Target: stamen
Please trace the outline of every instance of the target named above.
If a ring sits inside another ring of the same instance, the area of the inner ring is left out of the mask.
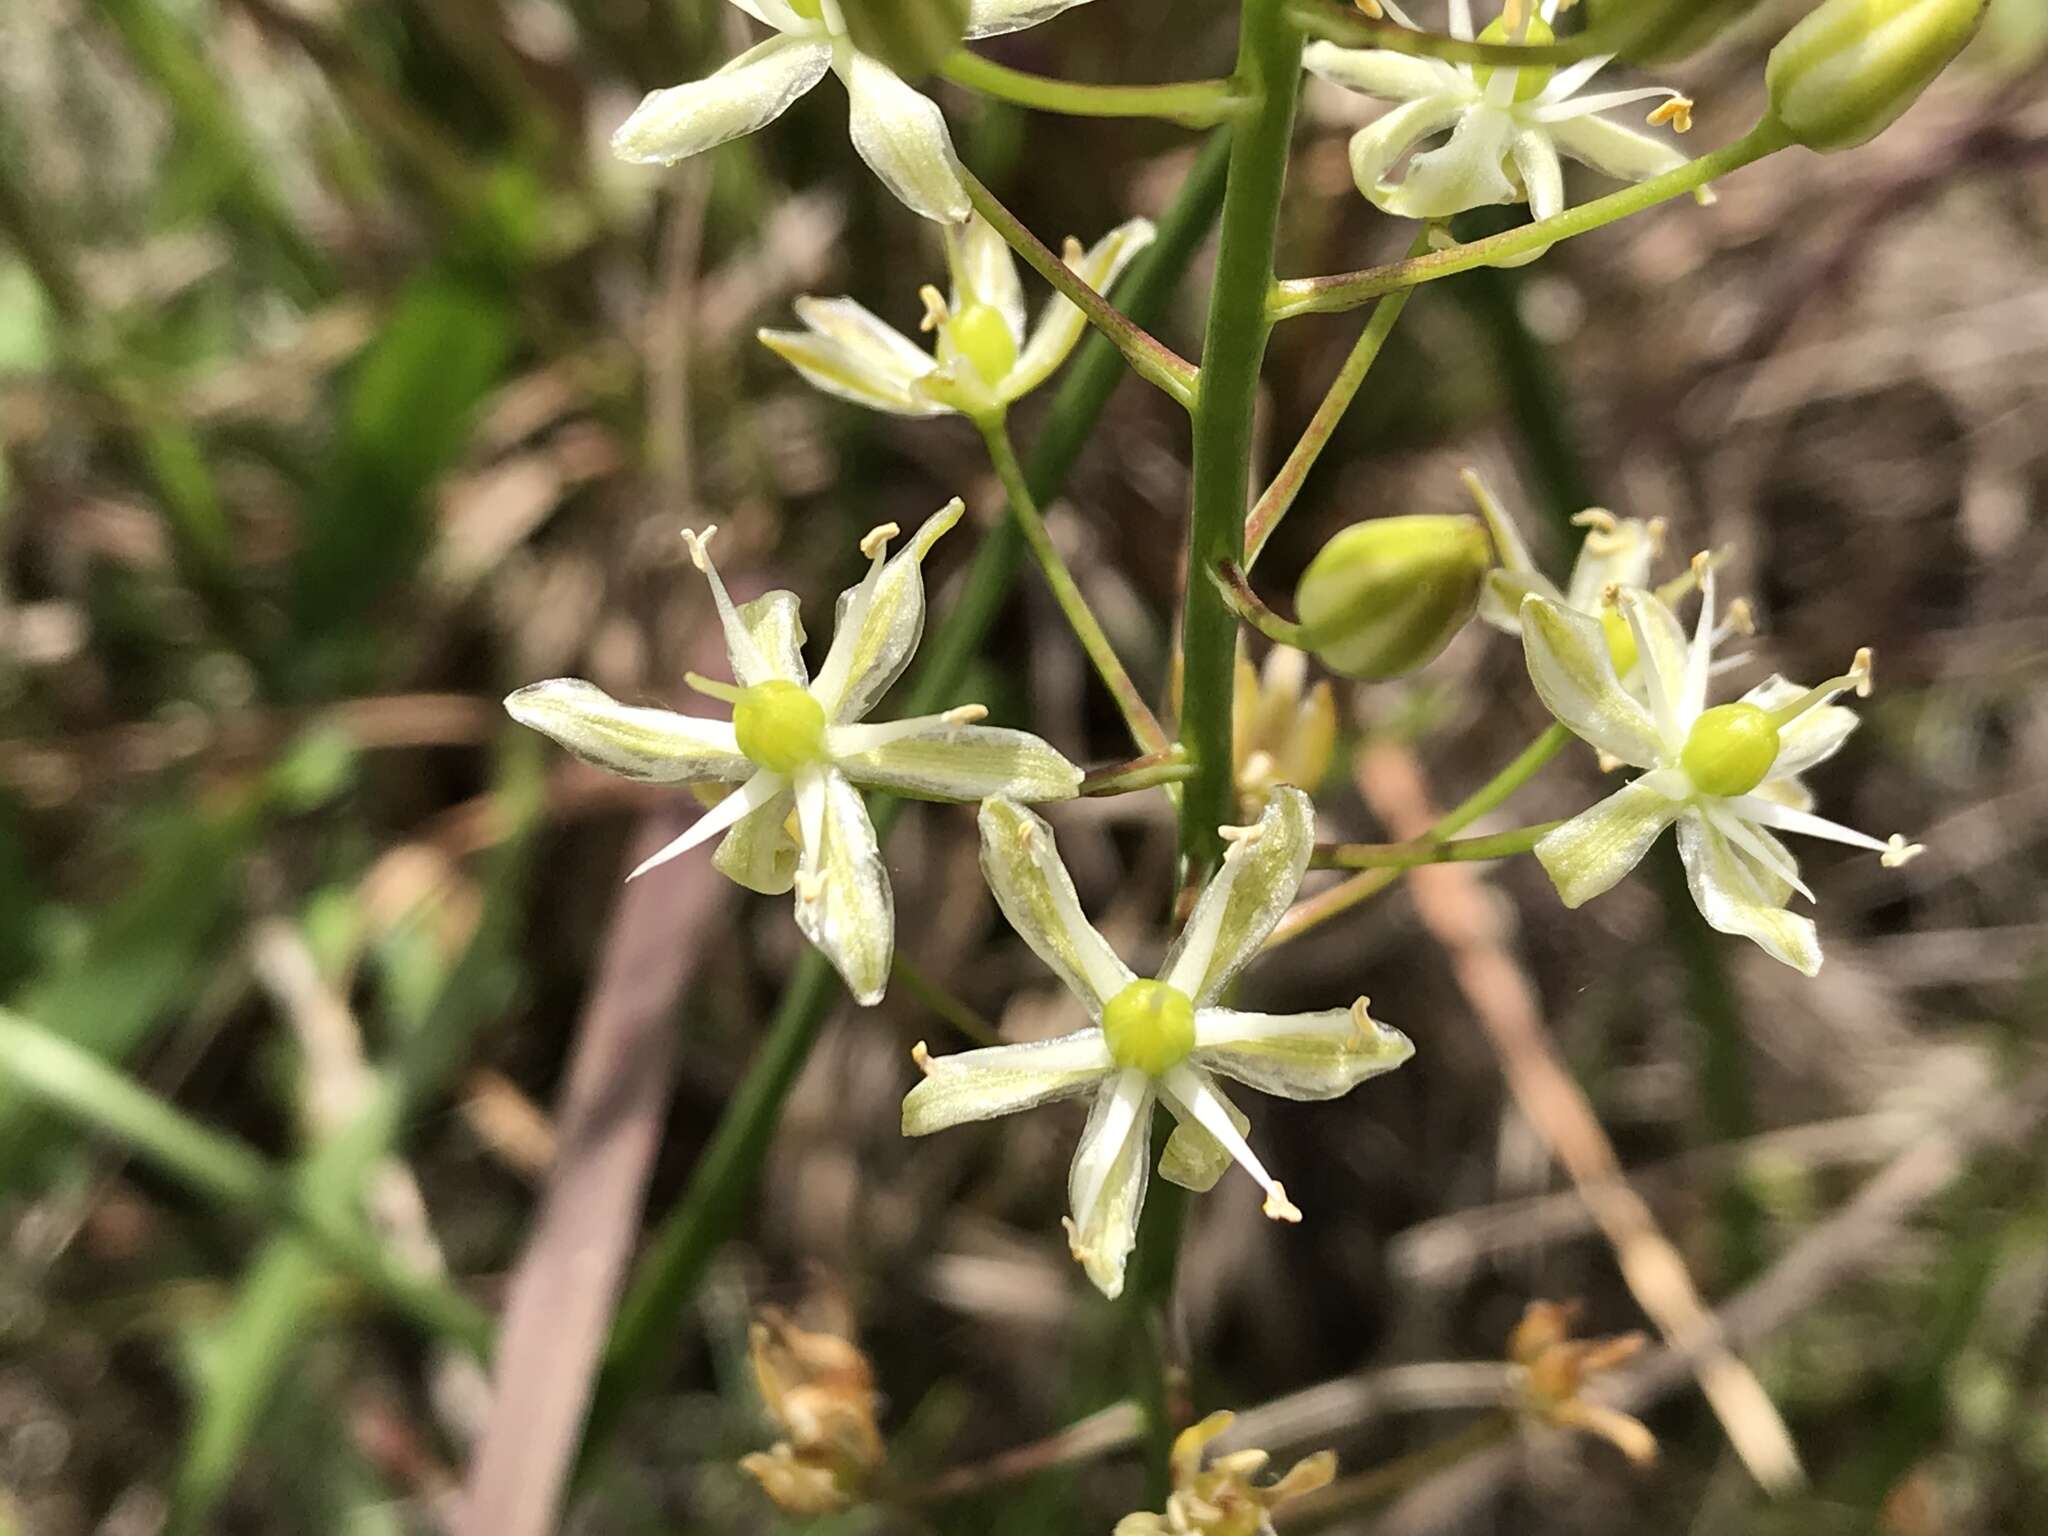
[[[989,712],[986,706],[979,704],[965,704],[943,712],[940,718],[949,726],[961,726],[974,723],[986,718]]]
[[[1757,629],[1753,606],[1749,597],[1740,597],[1731,601],[1727,607],[1725,621],[1727,629],[1732,633],[1748,637],[1755,637]]]
[[[1070,235],[1064,239],[1061,253],[1063,262],[1068,268],[1078,270],[1085,260],[1086,249],[1077,237]]]
[[[1590,529],[1598,533],[1612,535],[1618,526],[1615,516],[1605,508],[1589,507],[1571,516],[1570,521],[1573,525]]]
[[[887,543],[901,534],[900,524],[888,522],[871,529],[859,542],[859,548],[863,555],[871,559],[881,559],[886,552]]]
[[[684,681],[691,690],[736,706],[746,690],[734,684],[720,682],[692,671],[685,673]]]
[[[821,900],[824,893],[826,883],[823,876],[814,872],[799,872],[795,880],[795,886],[798,899],[807,904],[812,904]]]
[[[950,311],[943,294],[935,285],[925,284],[919,290],[919,297],[926,309],[918,327],[921,333],[935,332],[950,319]]]
[[[1649,520],[1645,526],[1645,534],[1652,556],[1662,556],[1669,524],[1665,518],[1656,517]]]
[[[699,531],[683,528],[681,534],[696,569],[703,573],[709,569],[708,546],[719,525],[712,524]]]
[[[934,1069],[926,1041],[920,1040],[914,1044],[911,1053],[913,1061],[922,1075],[931,1076]]]
[[[1016,839],[1021,848],[1028,853],[1036,853],[1042,838],[1039,822],[1034,819],[1018,823],[1016,831]]]
[[[1262,1205],[1262,1212],[1270,1219],[1299,1225],[1303,1218],[1302,1211],[1288,1199],[1283,1185],[1275,1180],[1267,1189],[1266,1198]]]
[[[1711,571],[1714,562],[1710,551],[1704,550],[1695,553],[1688,565],[1695,581],[1703,583],[1707,575]]]
[[[1905,865],[1925,851],[1924,845],[1907,842],[1902,835],[1894,833],[1888,838],[1886,850],[1880,855],[1881,863],[1885,868],[1897,868]]]
[[[1261,822],[1242,826],[1219,826],[1218,833],[1227,845],[1224,857],[1226,863],[1236,860],[1248,849],[1257,843],[1264,834],[1265,823]]]
[[[1604,607],[1618,607],[1620,603],[1621,590],[1621,584],[1617,581],[1610,580],[1603,585],[1599,599]]]
[[[1372,1037],[1374,1023],[1369,1014],[1369,998],[1362,995],[1355,999],[1350,1008],[1350,1012],[1357,1035],[1362,1040],[1368,1040]]]
[[[1384,18],[1385,13],[1378,0],[1354,0],[1355,5],[1365,16],[1376,20]]]
[[[1862,647],[1856,652],[1850,668],[1845,674],[1829,679],[1796,698],[1768,712],[1773,724],[1780,728],[1812,709],[1826,703],[1843,690],[1852,689],[1860,699],[1871,695],[1874,654],[1870,647]]]
[[[1692,115],[1695,105],[1694,100],[1681,96],[1676,96],[1661,104],[1649,114],[1646,120],[1648,125],[1654,127],[1670,124],[1679,135],[1689,133],[1693,125]]]
[[[1528,0],[1505,0],[1502,12],[1503,23],[1510,33],[1520,33],[1526,28],[1530,13]]]

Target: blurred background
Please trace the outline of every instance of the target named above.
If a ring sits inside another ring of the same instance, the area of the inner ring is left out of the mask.
[[[796,588],[820,636],[864,530],[966,496],[970,520],[929,562],[936,616],[1003,503],[964,423],[884,420],[811,393],[752,339],[802,292],[850,293],[909,330],[938,244],[852,157],[836,84],[805,97],[775,129],[668,172],[614,163],[604,141],[645,89],[703,74],[751,40],[739,10],[707,0],[37,0],[0,9],[0,1531],[48,1535],[442,1530],[486,1422],[514,1473],[570,1453],[611,1280],[688,1186],[800,954],[785,902],[741,894],[693,859],[622,890],[635,854],[683,825],[689,799],[594,775],[507,723],[506,690],[561,673],[687,709],[683,672],[724,670],[709,604],[676,530],[715,521],[735,589]],[[2048,919],[2038,890],[2048,835],[2048,9],[1995,0],[1986,37],[1898,127],[1859,153],[1784,156],[1512,272],[1424,288],[1258,574],[1277,599],[1330,532],[1363,516],[1463,509],[1458,469],[1480,466],[1560,574],[1583,506],[1669,520],[1671,561],[1712,544],[1759,613],[1756,671],[1818,679],[1874,645],[1879,688],[1851,745],[1814,780],[1826,814],[1930,847],[1908,870],[1806,844],[1828,965],[1813,982],[1702,928],[1666,862],[1570,915],[1529,860],[1404,885],[1299,939],[1247,984],[1253,1004],[1293,1009],[1363,993],[1419,1046],[1412,1064],[1330,1105],[1258,1105],[1257,1140],[1309,1218],[1274,1230],[1239,1177],[1193,1204],[1168,1344],[1195,1409],[1248,1408],[1278,1458],[1333,1445],[1354,1481],[1282,1523],[1287,1530],[2023,1533],[2048,1509]],[[1000,921],[978,876],[968,811],[913,807],[889,842],[907,980],[873,1011],[834,1008],[702,1280],[658,1314],[654,1347],[581,1471],[571,1530],[765,1532],[787,1525],[733,1462],[774,1439],[746,1364],[746,1321],[763,1304],[857,1339],[871,1361],[895,1480],[915,1491],[1125,1398],[1127,1318],[1082,1283],[1057,1226],[1079,1111],[1068,1106],[907,1144],[896,1129],[914,1041],[957,1050],[984,1018],[1017,1039],[1075,1026],[1069,1002]],[[1330,837],[1388,838],[1478,786],[1544,725],[1513,642],[1477,626],[1409,683],[1337,692],[1344,730],[1318,801]],[[1656,1466],[1536,1422],[1478,1449],[1455,1363],[1499,1362],[1529,1300],[1577,1301],[1589,1336],[1702,1322],[1671,1257],[1733,1334],[1806,1465],[1805,1490],[1767,1499],[1771,1412],[1651,1343],[1607,1387],[1662,1443]],[[1162,699],[1188,488],[1185,419],[1127,380],[1049,518],[1141,685]],[[938,86],[965,160],[1048,241],[1165,210],[1196,161],[1197,134],[1032,115]],[[1130,754],[1035,571],[1022,572],[960,694],[1095,766]],[[1232,56],[1230,7],[1105,0],[985,51],[1020,68],[1110,82],[1218,75]],[[990,1491],[827,1517],[819,1531],[1102,1532],[1146,1498],[1140,1458],[1123,1448]],[[1133,962],[1163,948],[1173,826],[1158,792],[1064,806],[1053,818],[1088,909]],[[287,1216],[365,1188],[384,1250],[492,1314],[529,1281],[519,1395],[496,1409],[456,1317],[392,1307]],[[1343,152],[1360,100],[1310,83],[1283,234],[1283,272],[1337,271],[1399,256],[1409,239],[1355,195]],[[1761,110],[1762,54],[1802,6],[1765,3],[1751,25],[1658,77],[1700,102],[1694,147],[1730,140]],[[1290,322],[1267,366],[1265,470],[1306,422],[1363,317]],[[1572,814],[1600,782],[1575,750],[1486,827]],[[1201,250],[1159,328],[1193,356],[1207,287]]]

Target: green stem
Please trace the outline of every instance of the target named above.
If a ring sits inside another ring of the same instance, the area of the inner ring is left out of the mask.
[[[1435,823],[1425,838],[1417,842],[1448,838],[1501,805],[1574,738],[1563,726],[1554,723],[1488,782]],[[1270,949],[1295,938],[1326,921],[1352,909],[1391,886],[1399,878],[1400,869],[1369,868],[1292,907],[1277,926],[1265,945]]]
[[[0,1010],[0,1075],[86,1128],[118,1140],[158,1170],[199,1195],[262,1223],[282,1219],[310,1240],[322,1256],[435,1336],[455,1340],[480,1356],[488,1351],[492,1322],[485,1311],[435,1277],[396,1261],[372,1236],[321,1202],[308,1199],[284,1173],[243,1143],[194,1120],[97,1057],[27,1019]]]
[[[1279,0],[1245,0],[1240,17],[1236,87],[1255,106],[1235,128],[1204,347],[1201,385],[1193,419],[1193,493],[1182,639],[1182,739],[1196,772],[1186,787],[1181,810],[1181,848],[1186,878],[1214,864],[1221,854],[1220,827],[1234,815],[1231,750],[1236,621],[1219,592],[1202,574],[1242,559],[1258,379],[1271,327],[1264,298],[1273,285],[1274,243],[1299,87],[1301,41]]]
[[[994,1046],[1003,1043],[999,1029],[963,1000],[948,990],[920,966],[908,959],[899,946],[892,958],[892,977],[916,1003],[936,1015],[977,1046]]]
[[[1459,839],[1432,835],[1402,843],[1320,845],[1313,851],[1311,867],[1395,871],[1441,863],[1489,861],[1529,852],[1542,837],[1563,823],[1555,820],[1495,834]]]
[[[838,992],[823,959],[808,951],[784,993],[761,1051],[731,1101],[680,1202],[660,1224],[628,1285],[599,1376],[580,1456],[579,1473],[587,1472],[634,1393],[668,1363],[675,1324],[716,1250],[736,1228],[754,1185],[784,1097]],[[984,537],[953,610],[924,646],[905,714],[931,713],[952,701],[1008,592],[1022,553],[1022,534],[1007,520]],[[1127,273],[1122,287],[1130,314],[1143,317],[1159,314],[1204,237],[1220,197],[1228,152],[1228,133],[1217,133],[1198,159],[1174,205],[1160,222],[1157,239]],[[1085,343],[1066,372],[1024,476],[1036,499],[1057,494],[1124,371],[1116,346],[1098,335]],[[876,810],[877,835],[885,835],[901,802],[890,800]]]
[[[1336,431],[1401,316],[1414,290],[1406,288],[1381,299],[1311,420],[1283,466],[1259,498],[1247,520],[1243,567],[1249,573],[1275,528],[1291,508],[1306,479]],[[1429,249],[1426,229],[1411,251],[1411,256],[1423,255]]]
[[[1114,344],[1136,372],[1186,408],[1193,409],[1198,379],[1197,369],[1117,308],[1076,273],[1011,212],[973,174],[962,171],[964,181],[975,210],[1053,287],[1080,308],[1091,325]]]
[[[992,465],[1006,493],[1013,520],[1040,565],[1057,604],[1121,713],[1138,748],[1148,754],[1164,754],[1171,741],[1128,673],[1051,538],[1027,484],[1002,412],[974,419],[988,447]]]
[[[1316,644],[1312,631],[1307,626],[1286,619],[1266,605],[1249,584],[1244,572],[1235,561],[1225,560],[1209,577],[1229,612],[1238,620],[1270,640],[1302,650],[1313,650]]]
[[[1115,86],[1072,82],[1029,73],[1004,66],[963,48],[948,58],[941,73],[952,82],[991,97],[1046,112],[1098,118],[1158,118],[1193,127],[1209,127],[1227,120],[1242,111],[1229,80],[1202,80],[1167,84]]]
[[[1283,281],[1273,285],[1267,311],[1275,322],[1307,314],[1345,311],[1380,296],[1514,258],[1538,254],[1558,242],[1584,234],[1708,184],[1789,145],[1790,141],[1775,119],[1767,119],[1735,143],[1662,175],[1508,232],[1446,250],[1356,272]]]

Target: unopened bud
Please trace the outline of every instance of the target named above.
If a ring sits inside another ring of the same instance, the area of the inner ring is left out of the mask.
[[[1474,613],[1492,553],[1482,523],[1470,515],[1413,515],[1372,520],[1346,528],[1332,538],[1310,564],[1297,590],[1296,607],[1305,642],[1332,671],[1354,678],[1380,680],[1411,673],[1437,656]]]
[[[1685,58],[1710,44],[1722,31],[1756,10],[1761,0],[1596,0],[1589,12],[1589,27],[1597,28],[1604,43],[1633,63],[1658,64]]]
[[[961,43],[969,20],[969,0],[839,0],[850,42],[857,50],[885,64],[905,79],[913,82],[932,75]]]
[[[1866,143],[1905,112],[1978,30],[1989,0],[1824,0],[1775,47],[1770,55],[1766,77],[1773,116],[1794,141],[1816,151],[1835,151]]]

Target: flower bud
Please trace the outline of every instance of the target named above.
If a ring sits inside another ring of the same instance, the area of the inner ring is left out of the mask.
[[[1380,680],[1411,673],[1437,656],[1474,613],[1492,553],[1481,521],[1469,515],[1411,515],[1365,521],[1338,532],[1311,562],[1296,592],[1296,606],[1305,644],[1334,672],[1353,678]]]
[[[1824,0],[1771,51],[1766,77],[1773,116],[1795,142],[1822,152],[1854,147],[1868,141],[1902,114],[1970,39],[1981,24],[1989,0]]]
[[[963,40],[969,17],[969,0],[839,0],[850,42],[857,50],[880,61],[908,81],[918,81],[934,73]]]
[[[1633,63],[1658,64],[1679,60],[1704,48],[1728,27],[1757,9],[1760,0],[1596,0],[1589,11],[1589,26],[1600,29],[1603,38],[1611,35],[1613,49]]]

